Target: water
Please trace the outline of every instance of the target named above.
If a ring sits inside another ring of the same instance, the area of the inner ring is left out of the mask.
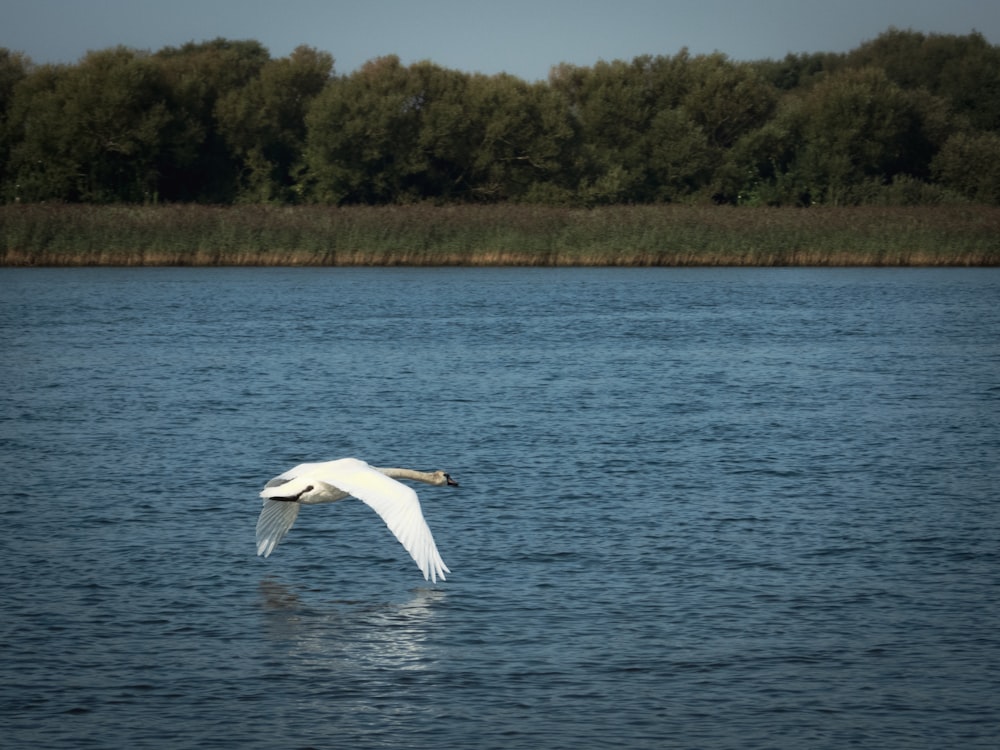
[[[11,748],[606,748],[994,748],[1000,726],[1000,272],[993,270],[887,270],[155,269],[11,270],[0,270],[0,451],[7,480],[0,558],[0,735]],[[356,501],[305,509],[287,539],[267,561],[253,554],[258,491],[267,479],[297,462],[343,456],[451,472],[461,488],[417,488],[451,577],[432,587],[369,508]]]

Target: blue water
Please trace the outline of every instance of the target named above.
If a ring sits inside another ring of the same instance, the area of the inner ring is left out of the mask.
[[[996,748],[1000,722],[1000,270],[77,269],[0,270],[0,450],[6,481],[0,553],[0,732],[4,748],[552,748]],[[254,530],[262,484],[296,462],[341,457],[451,472],[460,488],[417,487],[441,554],[453,573],[438,586],[429,585],[374,513],[358,501],[304,509],[290,535],[267,560],[255,557]]]

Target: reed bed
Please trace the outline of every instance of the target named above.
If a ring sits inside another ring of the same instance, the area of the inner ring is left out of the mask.
[[[355,266],[448,265],[489,266],[995,266],[1000,264],[1000,207],[973,206],[818,208],[802,209],[664,205],[578,209],[512,204],[487,206],[285,207],[259,206],[210,207],[197,205],[115,206],[37,204],[0,206],[0,264],[8,266]]]

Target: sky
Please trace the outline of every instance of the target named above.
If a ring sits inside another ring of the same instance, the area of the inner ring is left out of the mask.
[[[978,30],[992,44],[1000,44],[1000,2],[993,0],[603,0],[193,0],[0,0],[0,47],[27,54],[35,63],[75,63],[88,51],[121,45],[147,51],[217,38],[259,40],[276,59],[303,44],[333,55],[337,74],[350,73],[369,60],[386,54],[397,54],[405,65],[425,59],[454,70],[491,74],[505,72],[529,81],[546,79],[552,66],[563,63],[589,67],[600,60],[630,60],[639,55],[673,55],[686,47],[691,54],[721,52],[736,60],[780,59],[790,52],[847,51],[893,27],[930,33],[965,34]]]

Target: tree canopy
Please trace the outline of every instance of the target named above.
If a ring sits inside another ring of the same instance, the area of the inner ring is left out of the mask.
[[[519,202],[585,206],[627,203],[698,202],[779,205],[918,204],[960,202],[1000,203],[1000,49],[975,32],[961,37],[892,29],[850,52],[789,55],[782,60],[737,62],[722,54],[654,56],[554,67],[546,82],[529,83],[512,76],[469,74],[424,61],[405,66],[395,55],[376,59],[348,75],[336,75],[332,55],[303,45],[285,58],[273,58],[259,42],[219,39],[149,52],[120,47],[92,52],[73,65],[35,65],[23,55],[0,48],[0,199],[4,202],[149,202],[385,204],[413,202]]]

